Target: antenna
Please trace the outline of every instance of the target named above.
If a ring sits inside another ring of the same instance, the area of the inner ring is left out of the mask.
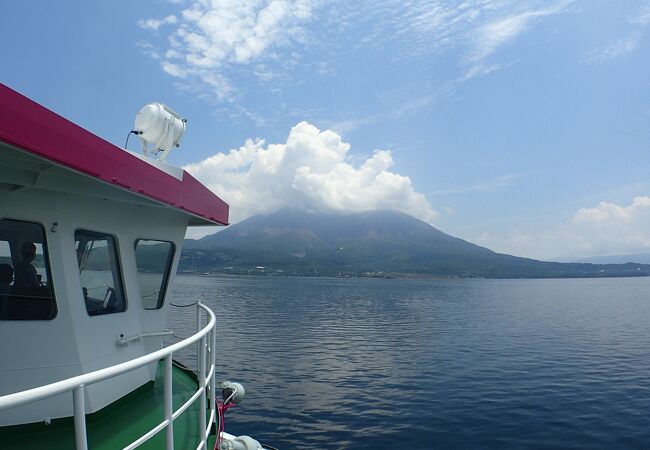
[[[138,136],[142,144],[144,155],[150,157],[163,161],[172,149],[179,147],[181,138],[186,128],[186,120],[173,110],[164,104],[158,102],[154,102],[144,106],[137,114],[135,120],[135,127],[134,131]]]

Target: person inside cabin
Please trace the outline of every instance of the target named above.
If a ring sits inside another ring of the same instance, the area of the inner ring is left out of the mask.
[[[36,247],[34,243],[30,242],[24,242],[21,247],[21,256],[22,258],[15,268],[15,274],[14,289],[19,293],[28,291],[32,291],[40,286],[40,284],[36,270],[32,263],[36,256]]]

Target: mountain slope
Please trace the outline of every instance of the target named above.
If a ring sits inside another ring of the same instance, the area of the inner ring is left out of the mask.
[[[650,274],[650,266],[638,264],[608,265],[545,262],[496,253],[488,249],[448,235],[420,220],[397,211],[373,211],[358,213],[319,213],[290,209],[286,209],[273,214],[252,217],[225,230],[197,241],[187,241],[181,260],[180,271],[245,273],[262,270],[255,267],[263,266],[265,272],[300,275],[357,275],[370,273],[415,274],[450,277],[492,277],[496,278],[539,277],[632,276]]]

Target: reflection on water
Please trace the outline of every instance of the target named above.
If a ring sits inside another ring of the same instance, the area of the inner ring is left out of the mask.
[[[556,280],[487,280],[431,281],[216,277],[177,277],[172,302],[187,303],[200,299],[213,308],[217,316],[219,357],[217,378],[241,381],[248,391],[244,402],[228,412],[227,430],[234,434],[250,434],[262,442],[285,449],[402,448],[581,448],[646,447],[650,442],[650,301],[650,279]],[[194,310],[172,308],[171,325],[177,335],[190,335],[196,320]]]

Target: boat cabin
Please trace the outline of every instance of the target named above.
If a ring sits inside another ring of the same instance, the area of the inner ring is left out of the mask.
[[[44,385],[125,362],[160,349],[163,338],[167,333],[168,298],[188,225],[227,225],[229,206],[183,170],[130,153],[107,142],[1,84],[0,86],[0,396]],[[157,364],[153,363],[124,374],[87,386],[85,394],[86,413],[95,412],[155,378]],[[38,422],[74,415],[69,392],[0,412],[0,426]]]

